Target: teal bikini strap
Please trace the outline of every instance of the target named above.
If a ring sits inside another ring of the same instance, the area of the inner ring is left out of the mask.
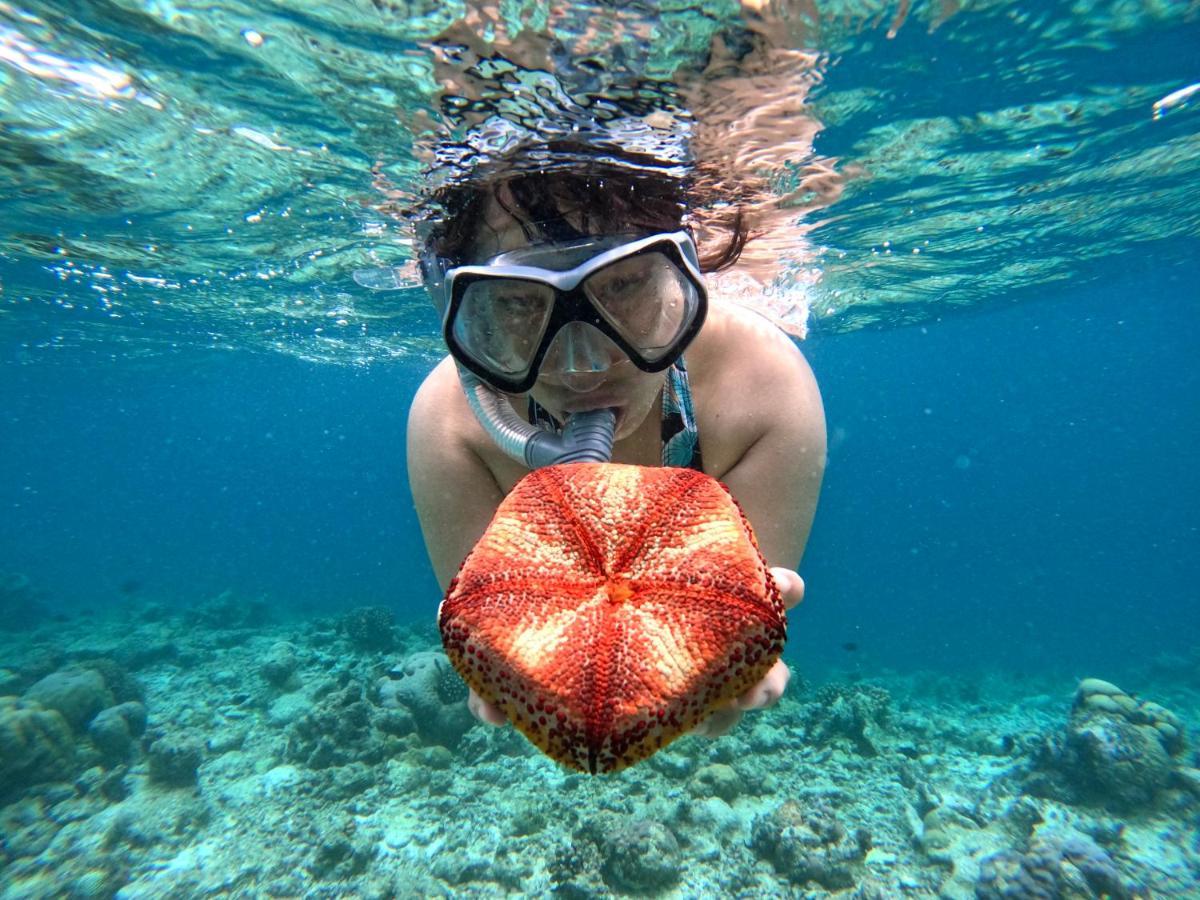
[[[690,385],[684,360],[681,356],[668,371],[663,397],[662,434],[662,465],[687,468],[703,471],[702,459]]]
[[[693,469],[704,471],[691,391],[686,366],[682,357],[668,369],[662,402],[661,437],[662,446],[661,455],[661,465]],[[531,422],[556,431],[562,426],[530,397],[528,405],[528,417]]]

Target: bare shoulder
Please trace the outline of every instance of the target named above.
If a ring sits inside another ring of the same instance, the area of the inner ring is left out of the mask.
[[[474,419],[459,384],[457,374],[451,361],[445,359],[427,375],[417,391],[410,406],[407,433],[407,453],[410,481],[419,510],[432,497],[437,497],[457,480],[466,477],[475,469],[486,473],[486,467],[476,449],[479,438],[474,432],[482,430]]]
[[[409,420],[410,441],[416,438],[423,440],[444,439],[456,434],[459,442],[465,439],[464,428],[470,422],[462,415],[471,413],[462,394],[453,361],[448,357],[440,362],[425,378],[416,393],[410,407]]]
[[[501,484],[512,485],[524,472],[523,468],[507,458],[483,429],[467,401],[456,366],[450,357],[446,357],[427,376],[416,392],[409,411],[408,434],[410,456],[414,449],[420,452],[428,450],[430,462],[442,467],[456,462],[468,464],[474,468],[484,468]]]
[[[453,362],[445,359],[427,376],[414,397],[409,413],[407,451],[409,482],[429,553],[440,582],[445,586],[490,519],[503,495],[495,470],[495,450],[471,411],[463,394]]]
[[[819,390],[811,369],[795,341],[762,315],[735,303],[716,301],[712,304],[707,322],[687,356],[706,464],[718,478],[739,462],[748,448],[769,434],[810,444],[818,433],[823,437],[825,424]]]

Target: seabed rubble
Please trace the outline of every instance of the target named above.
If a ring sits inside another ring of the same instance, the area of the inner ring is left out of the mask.
[[[465,709],[466,690],[442,654],[433,628],[397,624],[386,607],[361,607],[336,616],[278,619],[269,604],[226,593],[186,610],[135,597],[112,614],[15,618],[0,637],[0,898],[359,897],[557,895],[566,897],[1053,898],[1200,896],[1200,772],[1190,729],[1200,703],[1197,659],[1164,659],[1129,675],[1137,695],[1098,678],[842,671],[806,683],[798,676],[777,708],[747,716],[734,732],[715,741],[686,736],[650,759],[614,776],[592,777],[564,770],[540,754],[515,730],[477,725]]]

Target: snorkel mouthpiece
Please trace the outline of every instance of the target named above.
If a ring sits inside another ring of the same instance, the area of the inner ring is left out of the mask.
[[[608,462],[611,458],[615,432],[616,413],[612,408],[576,412],[569,416],[560,436],[541,430],[532,435],[525,448],[524,455],[526,463],[531,469],[574,462]]]

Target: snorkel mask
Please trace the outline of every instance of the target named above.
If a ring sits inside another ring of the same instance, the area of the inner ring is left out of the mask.
[[[694,242],[688,231],[643,235],[589,236],[563,242],[540,243],[503,253],[478,265],[455,265],[430,253],[421,259],[427,285],[442,315],[442,331],[449,350],[459,364],[496,389],[510,393],[530,391],[541,373],[575,375],[604,372],[625,358],[646,373],[668,369],[699,331],[707,311],[707,296]]]

